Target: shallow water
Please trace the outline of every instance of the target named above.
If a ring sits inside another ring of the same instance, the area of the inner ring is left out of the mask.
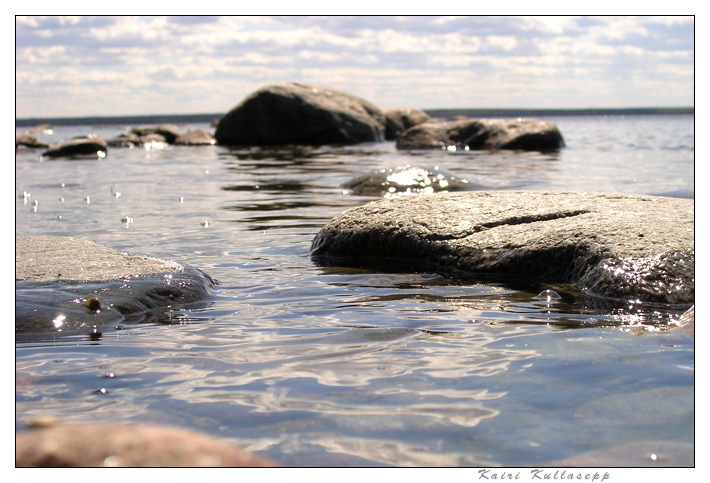
[[[128,252],[176,260],[202,269],[218,282],[207,304],[168,310],[103,328],[100,333],[16,340],[16,417],[18,430],[34,417],[51,415],[67,421],[149,422],[190,427],[231,441],[285,466],[474,465],[499,466],[545,466],[586,453],[642,442],[651,454],[662,444],[680,464],[693,465],[693,455],[684,450],[694,443],[694,337],[674,324],[682,308],[618,302],[592,307],[573,297],[557,298],[545,289],[563,293],[570,288],[528,280],[494,280],[422,267],[414,271],[398,267],[356,268],[320,266],[308,256],[310,244],[317,231],[334,216],[377,197],[353,195],[339,185],[372,170],[408,164],[446,169],[482,189],[547,189],[694,196],[694,121],[692,116],[554,117],[568,145],[558,153],[474,152],[396,152],[393,142],[342,147],[231,150],[223,147],[113,148],[106,159],[40,161],[37,150],[16,155],[16,235],[78,235]],[[57,140],[92,132],[109,139],[129,127],[61,127],[39,138]]]

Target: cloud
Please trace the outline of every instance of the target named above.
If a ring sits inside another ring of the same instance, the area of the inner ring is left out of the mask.
[[[423,107],[616,107],[694,104],[694,19],[690,17],[391,17],[366,16],[350,17],[211,17],[170,16],[122,17],[16,17],[16,100],[18,116],[65,116],[227,111],[250,92],[270,82],[299,81],[329,86],[359,95],[383,107],[404,106]]]

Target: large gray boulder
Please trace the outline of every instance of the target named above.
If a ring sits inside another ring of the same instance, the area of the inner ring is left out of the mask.
[[[419,109],[411,108],[388,108],[382,110],[386,117],[386,140],[394,140],[404,131],[416,125],[432,121],[432,118],[425,112]]]
[[[574,283],[591,295],[620,299],[646,301],[691,306],[694,300],[694,200],[634,195],[548,192],[497,192],[436,193],[424,196],[379,200],[345,212],[331,220],[314,238],[311,249],[314,257],[340,258],[339,263],[368,260],[394,260],[437,265],[470,272]]]
[[[444,149],[469,150],[495,150],[500,149],[545,151],[558,149],[565,146],[563,137],[555,124],[549,122],[532,119],[471,119],[439,123],[431,122],[417,125],[405,131],[397,138],[396,145],[397,149]]]
[[[168,307],[205,301],[214,283],[210,277],[197,269],[170,261],[123,253],[88,240],[78,238],[50,236],[16,237],[16,335],[37,332],[74,333],[99,326],[144,318],[146,314]]]
[[[386,122],[383,112],[372,104],[358,97],[328,88],[297,83],[287,83],[266,86],[251,94],[221,119],[216,129],[215,137],[219,145],[286,145],[290,144],[313,145],[333,144],[348,145],[366,142],[375,142],[384,140]]]

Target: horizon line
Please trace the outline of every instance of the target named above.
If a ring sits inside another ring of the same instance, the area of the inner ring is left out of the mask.
[[[613,108],[430,108],[421,110],[433,117],[444,117],[454,115],[463,115],[474,116],[526,114],[567,115],[592,114],[600,115],[607,114],[681,114],[694,113],[695,106],[686,106],[682,107],[635,107]],[[76,121],[104,121],[117,124],[121,121],[160,119],[165,120],[172,118],[176,118],[183,122],[208,122],[222,117],[225,113],[187,113],[175,114],[141,114],[108,116],[92,115],[66,117],[58,116],[41,116],[16,118],[16,127],[25,126],[34,123],[62,124],[62,122],[76,123]]]

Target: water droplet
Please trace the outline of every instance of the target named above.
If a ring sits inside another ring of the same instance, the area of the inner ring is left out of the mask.
[[[553,290],[549,289],[548,289],[539,293],[537,296],[533,297],[534,299],[550,301],[554,300],[558,300],[562,297]]]

